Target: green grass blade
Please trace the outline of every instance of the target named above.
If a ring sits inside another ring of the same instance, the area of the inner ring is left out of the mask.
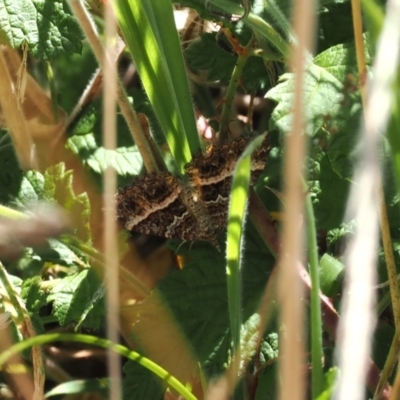
[[[318,250],[315,220],[311,197],[308,193],[305,200],[305,209],[308,249],[309,267],[312,285],[310,297],[311,313],[311,351],[312,375],[311,380],[312,394],[312,398],[316,399],[323,392],[324,380],[322,365],[323,354],[322,345],[322,322],[320,298],[320,286],[319,271]]]
[[[139,72],[143,85],[166,137],[169,146],[181,174],[184,174],[184,166],[200,148],[200,144],[198,136],[186,73],[179,41],[174,22],[171,2],[167,0],[159,0],[155,2],[147,0],[140,1],[118,0],[115,4],[117,18],[124,36]]]
[[[249,189],[251,169],[251,155],[264,139],[264,135],[253,140],[240,157],[237,163],[234,173],[228,213],[227,245],[226,250],[227,266],[226,270],[227,276],[227,281],[229,312],[233,344],[233,348],[239,351],[240,347],[241,315],[241,284],[240,277],[242,244],[243,244],[242,238],[245,219],[246,207]]]
[[[196,400],[196,398],[183,384],[161,367],[149,359],[134,351],[129,350],[127,347],[114,343],[109,340],[90,335],[80,334],[57,333],[55,334],[44,334],[29,338],[21,342],[15,344],[5,351],[0,354],[0,368],[11,357],[34,346],[40,346],[49,343],[58,341],[69,342],[76,342],[99,346],[100,347],[111,350],[138,363],[152,372],[167,383],[166,384],[175,390],[184,398],[190,400]],[[9,364],[6,368],[14,366]]]
[[[28,219],[29,217],[23,213],[22,213],[18,211],[2,205],[0,205],[0,216],[2,217],[19,220],[24,219]]]
[[[168,70],[171,77],[172,85],[178,103],[179,111],[181,115],[184,131],[186,135],[192,155],[196,155],[200,148],[200,143],[195,118],[193,104],[189,87],[186,70],[178,34],[176,28],[171,0],[159,0],[156,2],[150,0],[150,4],[157,4],[157,6],[153,6],[153,12],[155,23],[159,33],[159,39],[164,51],[166,61],[168,66]]]

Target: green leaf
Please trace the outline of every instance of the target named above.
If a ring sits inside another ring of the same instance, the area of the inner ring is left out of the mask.
[[[62,327],[72,323],[81,321],[82,315],[87,314],[83,326],[87,328],[98,329],[103,322],[104,314],[104,308],[103,299],[99,292],[101,284],[95,271],[90,269],[66,277],[51,289],[50,293],[47,299],[48,302],[52,302],[53,308],[53,314],[57,319]]]
[[[60,107],[68,113],[72,112],[80,97],[86,88],[97,67],[97,63],[93,54],[87,41],[83,42],[83,48],[81,54],[59,54],[51,63],[54,73],[54,77],[56,85],[57,101]],[[44,75],[45,71],[42,72]]]
[[[82,42],[83,36],[77,23],[70,12],[66,0],[54,0],[50,1],[40,0],[0,0],[0,41],[4,44],[8,44],[15,49],[20,49],[23,44],[26,44],[34,56],[44,60],[51,60],[61,53],[80,53],[82,49]]]
[[[279,377],[277,363],[272,365],[265,368],[262,368],[258,376],[258,384],[256,390],[256,394],[254,400],[273,400],[279,397],[279,389],[278,385]]]
[[[85,243],[91,243],[90,220],[90,204],[89,199],[86,193],[75,195],[72,184],[73,178],[73,170],[67,171],[65,169],[65,164],[61,163],[47,169],[44,176],[43,198],[50,200],[55,200],[59,205],[65,209],[74,220],[75,235]]]
[[[257,57],[250,57],[246,63],[243,71],[242,84],[246,91],[250,92],[258,90],[260,93],[264,93],[271,88],[272,83],[270,79],[264,62],[261,58]]]
[[[165,392],[165,386],[162,381],[146,368],[144,368],[136,362],[129,360],[123,367],[124,376],[122,388],[123,388],[123,400],[140,399],[149,399],[160,400],[164,398],[163,396]]]
[[[336,2],[328,5],[322,9],[318,22],[319,38],[317,46],[319,53],[333,46],[353,41],[354,39],[354,33],[352,17],[351,5],[349,1],[343,2]]]
[[[337,367],[333,367],[328,370],[325,375],[325,388],[323,392],[318,396],[316,400],[328,400],[332,398],[332,396],[337,381],[337,377],[340,372]]]
[[[328,254],[324,254],[320,261],[320,284],[321,290],[326,296],[332,297],[337,294],[341,284],[344,273],[344,265],[339,261]]]
[[[73,175],[73,171],[66,171],[63,162],[47,169],[43,175],[39,172],[34,170],[26,172],[22,180],[18,196],[13,202],[22,208],[28,205],[42,200],[58,204],[66,210],[74,220],[75,224],[75,233],[84,243],[91,243],[91,237],[89,220],[90,216],[90,203],[86,193],[75,195],[72,185]]]
[[[255,354],[258,348],[259,342],[258,344],[259,336],[260,324],[261,320],[259,314],[254,314],[241,326],[240,339],[240,350],[241,360],[250,361]]]
[[[340,177],[332,168],[332,166],[326,154],[319,163],[319,175],[314,179],[318,180],[319,190],[313,199],[315,216],[318,229],[330,230],[339,227],[343,219],[350,185],[349,181]]]
[[[336,132],[332,134],[329,142],[329,146],[327,150],[327,154],[333,170],[343,179],[350,180],[353,175],[354,166],[358,155],[357,148],[358,135],[361,113],[361,104],[356,102],[349,101],[346,105],[346,108],[342,108],[335,117],[334,122]]]
[[[186,59],[190,68],[196,71],[205,70],[207,71],[207,79],[210,81],[221,81],[221,83],[228,83],[237,60],[237,55],[224,51],[217,45],[216,38],[216,34],[210,33],[204,33],[189,45],[185,51]]]
[[[13,202],[21,207],[28,205],[31,203],[35,203],[39,200],[43,199],[43,189],[45,180],[43,176],[40,172],[32,170],[25,173],[21,183],[19,192],[17,198]]]
[[[76,136],[85,135],[89,133],[93,132],[94,128],[99,117],[99,111],[98,107],[94,104],[90,104],[82,110],[78,118],[71,125],[69,132],[70,136]]]
[[[307,122],[306,131],[308,135],[313,136],[322,129],[329,131],[334,129],[340,133],[346,129],[346,133],[355,134],[353,125],[346,125],[349,109],[355,104],[359,103],[358,97],[353,93],[359,88],[355,85],[348,87],[346,80],[347,74],[357,74],[357,65],[355,55],[355,49],[353,44],[347,44],[333,47],[317,56],[308,66],[304,84],[304,102],[305,118]],[[270,125],[271,129],[277,129],[282,133],[291,132],[292,106],[294,86],[294,74],[286,73],[280,77],[281,83],[267,93],[266,97],[278,103],[272,114]],[[340,124],[336,125],[335,118],[339,118]],[[332,118],[334,126],[330,126],[329,122]]]
[[[139,152],[136,146],[123,147],[119,147],[115,150],[106,149],[103,147],[98,145],[93,134],[86,134],[72,137],[68,141],[68,146],[74,153],[79,155],[87,166],[94,172],[98,174],[102,174],[108,166],[112,166],[119,175],[138,175],[142,166],[142,160]]]
[[[32,278],[26,279],[23,283],[21,291],[21,297],[25,302],[25,306],[30,315],[36,334],[43,333],[45,330],[43,326],[43,322],[39,312],[41,308],[47,304],[46,297],[47,299],[47,294],[41,287],[42,279],[37,275]]]
[[[94,173],[100,186],[102,183],[102,175],[107,167],[113,167],[119,176],[119,180],[118,184],[122,186],[130,182],[133,176],[137,176],[142,169],[143,165],[142,158],[135,144],[124,120],[121,115],[117,115],[117,120],[118,142],[115,150],[105,149],[102,143],[102,104],[100,100],[93,103],[82,112],[71,128],[70,137],[67,142],[67,147],[82,160],[85,165]],[[155,127],[156,137],[158,143],[164,143],[159,139],[160,134],[157,130],[158,126],[154,121],[154,117],[145,97],[138,91],[132,91],[133,99],[137,111],[145,113]]]
[[[100,393],[105,396],[106,396],[109,390],[109,379],[88,379],[86,380],[76,380],[63,383],[58,385],[54,388],[49,391],[45,394],[45,398],[60,395],[76,394],[87,393]]]
[[[29,312],[34,313],[38,313],[41,307],[45,305],[46,303],[47,294],[45,292],[41,287],[41,279],[39,276],[35,276],[35,277],[25,280],[22,285],[21,296],[25,301],[26,308]]]
[[[260,354],[262,357],[262,362],[266,362],[273,359],[277,358],[279,354],[279,338],[278,333],[271,333],[267,335],[263,341],[262,340],[261,347],[260,351],[261,350]]]
[[[51,268],[51,266],[57,265],[71,267],[70,273],[81,267],[84,261],[81,260],[82,255],[76,253],[63,243],[55,239],[48,239],[47,244],[35,249],[26,248],[24,255],[13,265],[8,268],[15,268],[16,272],[22,275],[25,279],[43,273],[43,269],[47,267]],[[55,277],[63,277],[66,273],[60,271]]]
[[[207,79],[210,81],[218,81],[222,84],[228,84],[237,61],[237,55],[226,51],[217,45],[216,33],[204,33],[189,45],[185,51],[185,56],[189,67],[196,72],[201,71],[207,71]],[[245,65],[241,82],[246,91],[251,91],[257,89],[265,89],[269,81],[264,64],[261,58],[257,57],[250,57]]]
[[[16,197],[20,190],[21,183],[23,179],[23,172],[20,167],[10,136],[6,130],[0,130],[0,204],[8,204]]]
[[[277,363],[279,352],[279,348],[278,333],[274,332],[266,335],[261,342],[260,351],[259,355],[260,355],[259,363],[255,364],[263,366],[259,371],[255,400],[275,400],[278,396],[278,363]]]
[[[341,222],[340,227],[330,230],[327,235],[327,244],[329,248],[334,248],[332,247],[336,245],[340,245],[342,241],[347,240],[348,240],[348,237],[354,234],[357,225],[355,221],[353,220],[346,223],[342,223]]]
[[[190,246],[181,245],[178,252],[188,259],[183,270],[172,273],[159,284],[158,288],[178,321],[179,321],[186,336],[196,351],[203,368],[208,377],[218,375],[224,370],[228,352],[231,348],[231,340],[228,307],[226,292],[227,283],[225,270],[226,264],[223,247],[220,252],[206,244],[194,243]],[[259,298],[275,262],[273,257],[259,240],[258,235],[251,226],[246,231],[246,244],[243,259],[242,290],[243,318],[247,319],[253,314],[258,304]]]
[[[385,364],[387,356],[388,355],[395,331],[393,326],[387,320],[383,319],[378,322],[376,329],[374,333],[372,345],[372,358],[376,363],[378,367],[382,369]]]

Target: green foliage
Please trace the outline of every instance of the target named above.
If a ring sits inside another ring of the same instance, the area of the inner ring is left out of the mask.
[[[212,33],[204,33],[190,45],[185,51],[186,58],[189,68],[196,72],[207,71],[207,80],[211,82],[218,81],[226,85],[229,81],[237,61],[237,55],[231,51],[224,50],[218,43],[218,34]],[[244,70],[242,84],[244,89],[249,92],[253,90],[265,90],[269,82],[268,75],[265,74],[265,66],[261,58],[257,57],[251,57],[247,63]]]
[[[39,312],[40,308],[46,304],[46,298],[47,296],[44,290],[42,290],[40,286],[41,280],[39,276],[35,276],[35,277],[27,279],[24,282],[21,291],[21,296],[25,301],[27,310],[32,313]]]
[[[349,105],[360,101],[354,92],[358,89],[348,84],[346,80],[347,75],[356,73],[355,45],[347,44],[333,47],[320,54],[309,64],[304,84],[304,102],[307,124],[306,131],[308,135],[315,136],[320,130],[334,132],[350,131],[355,134],[353,120],[348,121]],[[286,73],[280,77],[280,84],[268,92],[267,97],[278,103],[272,114],[270,125],[270,129],[277,129],[282,133],[290,132],[291,122],[292,97],[294,81],[294,74]]]
[[[123,371],[126,376],[123,382],[123,399],[128,400],[132,398],[162,400],[165,390],[160,379],[156,378],[150,371],[142,367],[137,362],[129,361],[124,366]]]
[[[320,261],[320,275],[321,289],[324,294],[331,297],[337,294],[344,272],[344,267],[342,263],[334,258],[328,254],[324,254]]]
[[[97,64],[92,52],[87,42],[83,42],[83,46],[81,54],[72,54],[62,53],[50,62],[54,72],[54,77],[56,88],[58,105],[67,112],[71,112],[83,92],[87,86],[89,81],[96,70]],[[70,85],[72,81],[74,85]]]
[[[31,205],[41,201],[53,202],[63,207],[72,217],[79,216],[76,222],[74,233],[81,240],[85,243],[90,243],[91,239],[91,234],[89,225],[90,211],[90,205],[88,197],[86,193],[75,195],[72,186],[73,176],[71,171],[65,171],[65,165],[61,163],[47,169],[44,174],[34,170],[28,171],[23,176],[17,197],[11,203],[23,207]]]
[[[212,376],[217,375],[222,372],[226,361],[226,356],[230,350],[231,336],[229,330],[229,319],[227,297],[227,283],[225,271],[224,248],[219,252],[207,245],[194,244],[190,247],[182,245],[179,250],[180,254],[189,256],[190,258],[183,271],[173,273],[163,280],[158,287],[167,303],[177,320],[181,322],[182,328],[188,337],[200,360],[207,375]],[[265,284],[274,265],[274,260],[265,247],[257,242],[253,236],[251,230],[247,229],[245,236],[246,237],[245,252],[243,258],[243,270],[242,283],[243,320],[247,320],[253,313]]]
[[[84,327],[95,329],[98,328],[104,316],[104,306],[103,302],[104,296],[104,291],[96,273],[93,269],[89,269],[68,276],[63,279],[52,288],[46,300],[52,303],[53,314],[57,319],[61,326],[66,326],[77,321],[79,327],[83,323]]]
[[[6,204],[13,200],[18,194],[23,177],[23,173],[19,166],[11,140],[6,130],[0,130],[0,188],[7,188],[7,190],[0,190],[0,204]]]
[[[48,392],[46,394],[46,398],[62,395],[67,395],[87,393],[89,392],[94,393],[99,393],[105,396],[107,395],[109,383],[108,380],[91,379],[89,380],[78,380],[67,382],[60,384]]]
[[[121,186],[130,182],[133,176],[137,176],[143,168],[142,159],[138,150],[137,146],[133,144],[132,138],[125,121],[119,113],[117,117],[118,142],[115,150],[105,149],[102,144],[102,102],[99,100],[92,103],[82,111],[72,125],[70,131],[70,135],[67,145],[70,150],[79,157],[90,170],[95,178],[97,183],[101,186],[101,179],[103,173],[107,167],[114,167],[118,174],[118,182]],[[165,139],[161,131],[156,118],[147,98],[141,90],[135,89],[129,92],[136,110],[146,115],[149,120],[153,136],[159,145],[165,144]]]
[[[317,400],[329,400],[331,397],[333,393],[336,382],[337,376],[341,372],[336,368],[331,368],[325,375],[325,380],[326,380],[325,384],[325,388],[323,392],[318,396]]]
[[[172,253],[184,259],[182,270],[174,270],[157,283],[155,290],[141,301],[142,310],[159,296],[178,323],[199,363],[199,368],[207,384],[225,372],[233,356],[232,325],[240,342],[242,357],[249,363],[242,375],[253,379],[253,400],[278,398],[279,377],[277,371],[278,337],[281,327],[270,322],[260,336],[261,322],[258,306],[276,262],[252,224],[247,222],[242,241],[237,239],[234,260],[241,263],[241,299],[237,303],[244,322],[233,325],[229,307],[226,247],[226,231],[219,236],[220,252],[205,242],[185,243],[170,239],[167,244]],[[304,85],[305,129],[309,139],[306,190],[312,200],[319,243],[319,275],[322,293],[340,300],[344,267],[340,262],[346,243],[355,231],[355,221],[343,221],[347,198],[358,153],[358,133],[362,111],[349,1],[327,0],[320,3],[316,57],[310,56]],[[105,309],[105,288],[98,275],[101,256],[93,244],[99,232],[94,232],[91,224],[94,202],[92,193],[74,190],[75,173],[66,161],[41,170],[21,171],[8,131],[0,130],[0,204],[30,214],[32,205],[41,202],[60,205],[72,218],[72,230],[57,238],[50,238],[38,247],[26,248],[18,259],[4,262],[9,273],[18,276],[21,298],[38,334],[51,329],[90,329],[101,335],[104,329]],[[193,116],[212,117],[216,127],[227,99],[223,98],[227,86],[235,80],[231,77],[239,56],[222,32],[202,32],[184,49],[183,58],[173,23],[170,0],[159,0],[159,8],[150,0],[135,2],[141,6],[135,10],[131,2],[121,0],[117,11],[119,23],[140,76],[127,89],[133,108],[148,117],[151,133],[170,171],[183,175],[184,166],[201,148]],[[179,3],[196,9],[202,18],[219,23],[242,47],[252,41],[253,47],[238,82],[237,94],[254,94],[263,108],[251,127],[247,125],[239,129],[260,134],[268,129],[272,147],[265,170],[254,188],[269,212],[284,211],[281,163],[284,154],[283,139],[291,131],[294,79],[286,63],[292,37],[290,31],[291,1],[256,0],[248,17],[238,22],[232,16],[242,14],[241,2],[224,0],[187,0]],[[28,49],[33,74],[40,75],[40,70],[50,60],[54,71],[58,105],[70,113],[97,66],[88,44],[82,47],[82,33],[65,0],[0,0],[0,41],[16,49]],[[115,150],[105,149],[102,142],[103,107],[99,98],[86,104],[68,128],[65,151],[81,163],[101,197],[105,169],[112,166],[118,174],[118,186],[125,185],[144,172],[142,157],[121,114],[117,116],[117,145]],[[162,399],[168,386],[134,356],[124,364],[123,398]],[[392,163],[390,143],[386,142],[381,152],[381,160],[385,166],[384,183],[396,259],[400,259],[400,216],[395,173],[396,159]],[[68,382],[49,391],[48,396],[107,390],[108,381],[85,380]],[[385,360],[393,333],[392,325],[379,322],[374,345],[374,359],[381,367]],[[328,341],[325,353],[327,374],[323,393],[317,398],[323,400],[331,396],[336,369],[329,355],[334,350]],[[388,290],[383,289],[377,312],[390,314]],[[189,87],[184,63],[190,73],[204,78],[205,85],[197,82]],[[248,181],[242,180],[235,188],[243,195],[242,209],[247,192]],[[120,76],[126,78],[125,64],[132,62],[125,53],[119,66]],[[150,316],[144,310],[134,323],[140,328]],[[10,327],[17,341],[22,339],[18,325],[13,322]],[[96,23],[102,35],[103,21],[96,16]],[[241,215],[232,222],[242,224],[246,217]],[[128,331],[125,338],[141,341]],[[234,397],[241,399],[247,396],[238,390]],[[381,267],[377,272],[380,278],[387,279]],[[244,101],[236,107],[242,115]],[[395,117],[390,128],[396,133]],[[135,300],[137,293],[125,293]],[[372,60],[368,52],[367,63],[371,66]],[[279,232],[279,213],[275,221]],[[229,118],[237,120],[233,111]]]
[[[190,44],[185,52],[188,64],[190,68],[196,71],[207,70],[207,79],[210,81],[215,81],[220,80],[226,84],[228,82],[236,63],[237,57],[234,53],[230,53],[222,49],[217,45],[216,34],[208,33],[203,33],[200,38]]]
[[[56,0],[52,1],[36,0],[21,0],[17,1],[9,0],[0,0],[0,41],[4,44],[8,44],[15,49],[19,49],[23,46],[27,46],[34,56],[44,60],[51,60],[61,53],[80,53],[82,49],[82,42],[83,36],[78,26],[76,21],[71,14],[66,0]]]

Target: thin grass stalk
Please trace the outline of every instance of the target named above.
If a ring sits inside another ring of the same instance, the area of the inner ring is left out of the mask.
[[[380,204],[380,219],[381,233],[390,287],[391,300],[393,309],[394,318],[396,329],[400,329],[400,298],[397,280],[397,275],[390,230],[390,229],[386,206],[385,195],[382,187],[379,188]],[[360,88],[363,107],[364,111],[366,109],[367,101],[366,84],[367,68],[365,58],[365,51],[364,44],[360,0],[352,0],[353,22],[353,26],[355,38],[357,64],[360,82]]]
[[[313,207],[310,195],[308,194],[305,200],[305,211],[308,247],[309,269],[312,284],[310,296],[311,310],[311,362],[312,366],[311,371],[312,375],[311,380],[312,398],[315,399],[322,393],[324,381],[322,363],[323,356],[322,343],[322,320],[321,313],[320,290],[319,270],[318,247],[315,220]]]
[[[31,399],[34,392],[34,386],[32,378],[31,378],[29,369],[22,358],[21,356],[15,355],[4,365],[4,370],[10,369],[9,376],[12,380],[14,384],[18,389],[19,393],[26,399]],[[5,351],[6,351],[13,345],[12,338],[12,333],[10,327],[10,322],[9,318],[10,314],[6,312],[5,307],[4,300],[0,295],[0,354]],[[15,364],[20,365],[20,368],[14,369],[15,373],[13,373],[13,367]]]
[[[390,294],[396,331],[397,333],[400,328],[400,299],[396,266],[394,256],[389,223],[386,206],[384,190],[381,185],[379,189],[380,205],[380,223],[381,233],[390,290]],[[365,109],[367,100],[366,95],[365,85],[367,69],[366,70],[365,54],[362,25],[361,8],[358,0],[352,0],[353,20],[353,24],[356,41],[356,47],[357,63],[360,80],[360,84],[363,107]],[[393,369],[395,360],[393,357],[393,349],[400,347],[395,338],[392,342],[388,357],[386,359],[384,368],[380,376],[375,392],[374,398],[380,398],[383,389]],[[376,15],[375,25],[381,27],[379,22],[384,19],[382,15],[380,21]],[[364,2],[364,6],[369,4]]]
[[[150,147],[137,119],[136,114],[130,104],[128,97],[120,80],[118,78],[116,92],[118,105],[127,124],[129,130],[141,154],[146,171],[150,173],[157,171],[157,164],[152,155]],[[104,56],[104,48],[100,41],[93,22],[84,6],[80,0],[69,0],[70,7],[86,36],[96,58],[103,70],[105,67],[104,63],[107,59]]]
[[[396,331],[400,329],[400,298],[399,289],[396,266],[394,255],[389,222],[383,189],[381,187],[379,191],[380,197],[380,214],[381,234],[385,257],[389,285],[390,289],[391,301]]]
[[[359,76],[360,88],[363,106],[366,106],[367,95],[366,90],[366,79],[367,71],[365,59],[365,51],[363,43],[363,34],[361,9],[360,0],[352,0],[351,3],[352,9],[353,23],[353,27],[355,39],[356,51],[356,57]]]
[[[400,373],[397,373],[396,376],[395,380],[393,384],[392,390],[390,394],[389,400],[398,400],[400,396]]]
[[[394,337],[393,337],[389,352],[386,358],[384,367],[381,374],[379,381],[374,394],[373,400],[377,400],[381,399],[381,395],[385,385],[388,380],[393,372],[395,365],[398,360],[398,356],[400,352],[400,330],[396,330]],[[396,380],[398,379],[397,377],[400,373],[397,373]]]
[[[105,170],[103,181],[104,185],[104,192],[103,196],[104,206],[104,226],[103,239],[105,268],[105,280],[107,292],[106,301],[107,338],[114,343],[118,343],[119,339],[119,279],[116,217],[115,198],[117,177],[115,169],[109,166]],[[116,99],[117,75],[116,64],[113,60],[116,49],[116,40],[117,36],[116,21],[111,4],[107,2],[104,6],[105,34],[104,70],[103,103],[103,144],[106,149],[115,150],[116,146]],[[110,398],[117,399],[122,398],[121,375],[121,361],[118,353],[108,349],[107,355],[110,380]]]
[[[382,185],[379,189],[380,203],[380,222],[382,241],[385,257],[392,306],[396,331],[400,330],[400,299],[397,275],[396,265],[394,257],[389,221],[387,213],[385,197]],[[363,106],[365,110],[366,102],[365,77],[367,72],[366,67],[362,25],[361,8],[358,0],[352,0],[353,19],[353,23],[356,41],[356,49],[358,70],[361,81],[361,90]],[[375,397],[379,398],[386,382],[393,369],[394,360],[387,356],[385,365],[379,380],[375,393]],[[399,348],[399,344],[394,339],[389,354],[392,354],[392,348]],[[377,21],[375,25],[380,25]]]
[[[291,66],[295,73],[295,78],[292,131],[286,140],[286,151],[284,163],[284,197],[286,201],[286,207],[283,224],[282,251],[279,267],[278,297],[281,313],[281,321],[286,330],[280,338],[280,353],[281,361],[279,366],[282,383],[279,389],[279,399],[284,400],[289,400],[303,399],[305,394],[304,371],[304,357],[303,318],[302,287],[298,273],[297,264],[301,257],[302,250],[301,213],[303,208],[302,173],[304,166],[306,136],[303,133],[304,122],[303,101],[303,88],[305,72],[305,60],[309,50],[312,46],[314,27],[314,3],[310,1],[294,1],[293,20],[294,34],[298,40],[297,45],[292,49]]]
[[[381,175],[378,151],[391,113],[393,100],[392,86],[396,77],[400,43],[400,28],[398,24],[400,13],[399,1],[389,2],[383,28],[378,42],[374,68],[374,78],[370,83],[369,97],[365,111],[365,121],[361,134],[362,144],[360,159],[355,172],[354,180],[358,184],[352,186],[347,211],[347,220],[355,218],[358,224],[356,233],[349,245],[346,257],[346,275],[343,302],[343,317],[340,323],[337,353],[341,372],[333,399],[363,399],[364,395],[372,333],[374,328],[375,318],[373,310],[375,299],[374,285],[378,246],[378,228],[379,192],[375,189],[381,187]]]
[[[36,333],[34,329],[29,315],[22,301],[16,292],[14,286],[10,280],[7,272],[2,263],[0,261],[0,280],[3,285],[17,316],[15,323],[19,326],[25,342],[31,338],[36,336]],[[45,375],[41,351],[39,347],[35,346],[32,349],[33,379],[34,389],[32,396],[32,400],[41,400],[43,397],[45,379]]]

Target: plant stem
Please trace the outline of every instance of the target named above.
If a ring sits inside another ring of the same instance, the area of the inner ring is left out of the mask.
[[[247,47],[238,56],[237,62],[235,66],[227,89],[224,103],[223,108],[221,113],[219,134],[218,139],[219,142],[226,142],[229,138],[229,121],[231,113],[232,106],[236,91],[245,65],[250,54],[250,49],[253,44],[253,40],[251,40]]]

